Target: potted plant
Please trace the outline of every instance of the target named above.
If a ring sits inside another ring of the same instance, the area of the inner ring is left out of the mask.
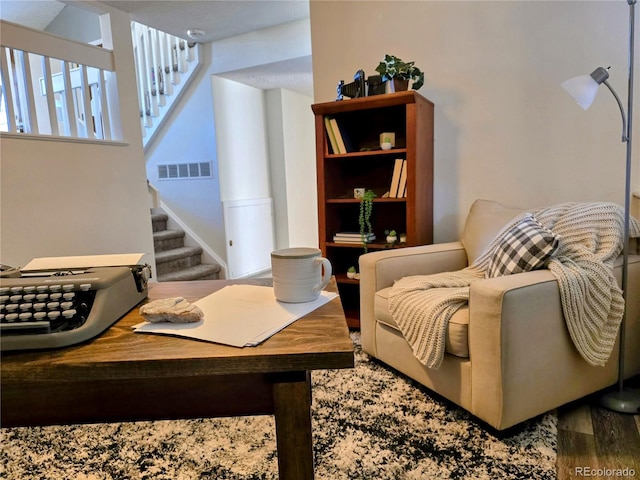
[[[394,230],[392,230],[387,234],[386,239],[387,243],[392,244],[396,242],[397,240],[397,232]]]
[[[376,195],[372,190],[366,190],[360,199],[359,218],[360,234],[363,245],[364,251],[366,254],[368,250],[367,244],[373,234],[371,221],[371,217],[373,209],[373,200]]]
[[[414,61],[406,62],[395,56],[386,54],[384,58],[375,70],[381,74],[383,81],[391,81],[392,91],[408,90],[408,81],[413,80],[412,89],[417,90],[424,84],[424,73],[416,66]]]
[[[347,273],[347,278],[351,279],[355,278],[356,274],[356,270],[355,266],[352,266],[348,268]]]

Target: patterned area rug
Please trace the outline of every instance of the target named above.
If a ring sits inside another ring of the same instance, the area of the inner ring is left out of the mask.
[[[313,372],[313,419],[316,478],[322,480],[529,479],[555,479],[557,417],[553,412],[540,416],[500,435],[479,423],[463,410],[444,400],[430,396],[429,391],[370,358],[359,348],[359,334],[352,333],[356,349],[356,369],[350,370]],[[0,477],[7,480],[48,479],[153,479],[170,480],[209,479],[240,480],[277,479],[277,457],[273,417],[240,417],[230,418],[33,428],[1,429]]]

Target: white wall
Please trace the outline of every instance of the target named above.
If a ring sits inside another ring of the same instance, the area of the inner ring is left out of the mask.
[[[215,121],[215,134],[217,146],[218,167],[220,182],[220,195],[222,201],[271,197],[270,187],[265,98],[262,90],[213,75],[210,80],[213,93],[213,106]]]
[[[267,91],[269,142],[269,153],[271,169],[271,183],[275,207],[276,247],[303,246],[318,247],[315,141],[314,122],[311,112],[312,98],[282,89]]]
[[[98,17],[94,14],[81,8],[77,8],[72,4],[66,4],[60,13],[48,25],[45,30],[48,32],[86,43],[90,43],[100,39],[100,27]]]
[[[488,198],[519,206],[542,206],[564,201],[613,201],[623,204],[625,145],[620,141],[621,123],[618,107],[605,87],[590,110],[584,113],[562,89],[559,83],[575,75],[591,72],[596,66],[611,66],[610,84],[626,99],[628,27],[628,5],[622,1],[587,2],[537,1],[488,2],[484,1],[392,1],[348,2],[314,1],[310,2],[315,102],[334,100],[336,82],[341,79],[349,80],[360,67],[370,76],[386,52],[413,61],[425,72],[425,84],[419,92],[435,103],[435,159],[434,236],[436,242],[457,239],[470,204],[477,198]],[[640,142],[634,142],[634,189],[640,187]],[[640,137],[637,120],[633,135]]]
[[[311,54],[311,43],[309,18],[292,22],[221,40],[212,44],[212,65],[214,73],[219,73],[237,70],[258,65],[273,63],[294,58],[307,56]]]
[[[231,279],[254,274],[270,268],[270,253],[273,247],[273,228],[265,97],[263,90],[212,75],[211,81],[220,186],[220,192],[225,220],[227,270]]]
[[[1,177],[0,190],[0,258],[2,263],[20,266],[35,257],[136,252],[152,254],[145,259],[153,264],[153,247],[144,164],[135,94],[134,68],[128,15],[115,12],[111,15],[114,39],[104,36],[107,47],[115,44],[116,64],[118,68],[118,91],[120,95],[125,141],[119,145],[94,144],[89,142],[75,143],[35,139],[25,135],[3,135],[0,144]]]

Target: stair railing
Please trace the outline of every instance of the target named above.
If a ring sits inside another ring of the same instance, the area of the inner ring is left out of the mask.
[[[180,95],[201,65],[198,44],[183,39],[133,21],[131,25],[133,44],[135,53],[136,73],[138,91],[140,115],[143,134],[143,145],[147,145]]]
[[[117,112],[116,75],[113,54],[110,50],[70,40],[4,21],[0,21],[2,32],[2,42],[0,46],[0,132],[105,140],[122,140],[112,136],[114,122],[120,122],[120,118],[114,118],[113,112]]]

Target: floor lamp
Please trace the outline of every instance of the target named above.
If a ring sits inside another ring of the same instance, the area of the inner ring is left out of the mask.
[[[626,306],[629,244],[630,204],[631,190],[630,186],[632,139],[632,114],[633,104],[635,13],[636,0],[627,0],[629,7],[629,61],[628,96],[627,114],[625,118],[624,108],[618,96],[607,80],[609,76],[608,69],[599,67],[590,74],[573,78],[561,84],[585,111],[590,106],[595,98],[600,84],[607,86],[616,100],[621,111],[623,128],[622,141],[626,143],[626,181],[625,194],[622,281],[621,285]],[[620,329],[619,372],[617,390],[605,394],[601,399],[601,403],[604,407],[618,412],[635,414],[640,413],[640,391],[624,389],[624,362],[626,311],[624,312]]]

